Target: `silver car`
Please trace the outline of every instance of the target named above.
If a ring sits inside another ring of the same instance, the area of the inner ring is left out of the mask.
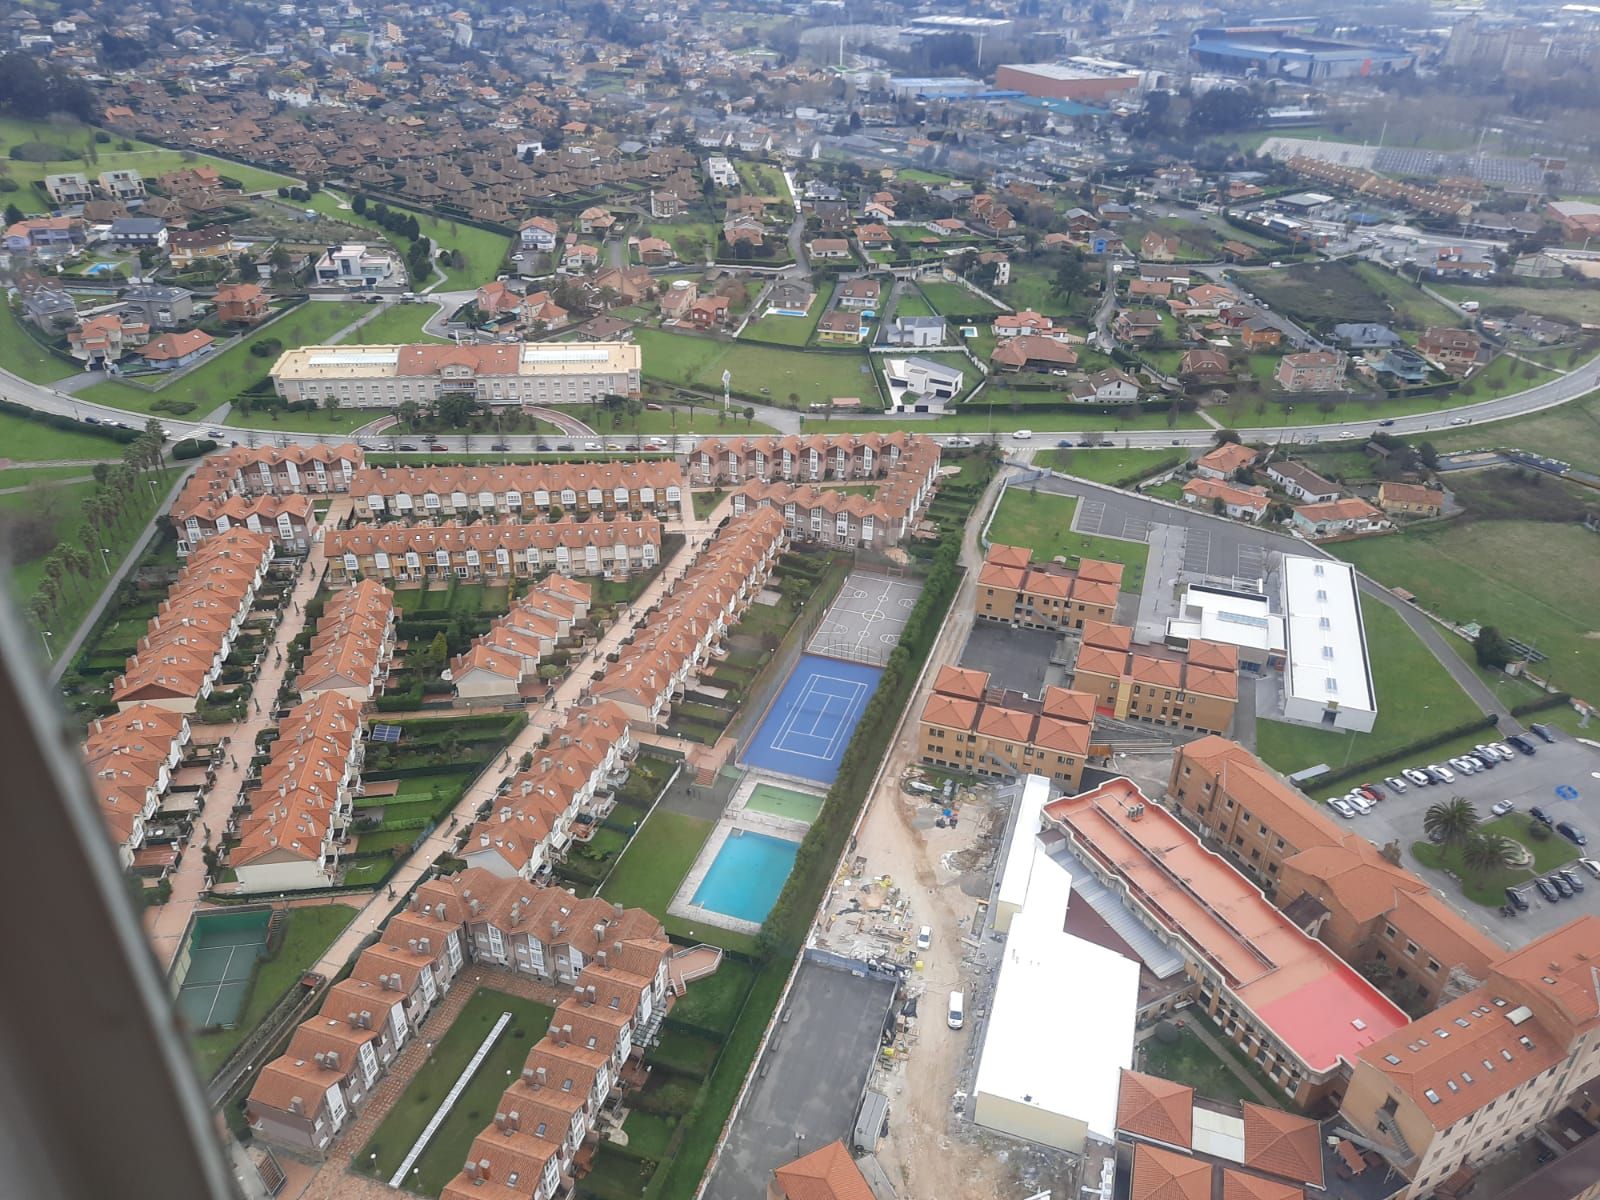
[[[1341,816],[1347,819],[1353,819],[1356,815],[1356,810],[1349,805],[1342,797],[1330,797],[1327,802],[1330,807]]]
[[[1385,782],[1389,788],[1398,794],[1406,791],[1408,787],[1407,781],[1399,776],[1386,777]]]
[[[1345,802],[1359,813],[1363,815],[1370,813],[1375,808],[1375,804],[1367,797],[1356,791],[1352,791],[1342,798]]]

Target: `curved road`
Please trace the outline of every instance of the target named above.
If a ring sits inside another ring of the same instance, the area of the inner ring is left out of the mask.
[[[1396,417],[1382,428],[1396,435],[1422,433],[1461,420],[1466,425],[1518,416],[1563,404],[1600,387],[1600,357],[1596,357],[1549,381],[1503,397],[1434,412]],[[99,405],[0,370],[0,397],[39,411],[141,427],[148,415]],[[1324,441],[1368,435],[1380,429],[1380,421],[1369,417],[1318,425],[1249,427],[1238,430],[1247,440],[1286,443]],[[162,424],[174,439],[192,436],[205,437],[209,429],[220,429],[229,438],[245,441],[251,436],[278,444],[316,444],[339,440],[328,434],[253,431],[200,422],[162,418]],[[1125,431],[1114,434],[1115,441],[1138,447],[1198,447],[1212,444],[1213,429],[1194,430]],[[1064,428],[1034,431],[1040,441],[1079,438],[1098,432]],[[504,437],[512,454],[532,451],[540,439],[527,434]],[[445,450],[465,450],[467,439],[460,435],[446,435],[437,439]],[[681,435],[673,449],[684,453],[699,439]],[[778,428],[799,424],[797,414],[773,409],[787,418]],[[895,427],[915,431],[919,421],[907,417]],[[480,434],[472,437],[480,449],[487,438]],[[940,441],[947,443],[952,435],[935,434]]]

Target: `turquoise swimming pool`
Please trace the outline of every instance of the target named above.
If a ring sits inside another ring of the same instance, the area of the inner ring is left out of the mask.
[[[721,914],[759,924],[764,921],[786,882],[798,851],[798,843],[736,828],[728,835],[695,893],[691,903]]]

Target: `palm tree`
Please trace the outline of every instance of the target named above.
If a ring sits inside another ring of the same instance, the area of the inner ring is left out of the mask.
[[[1425,832],[1431,839],[1444,844],[1464,842],[1477,832],[1480,818],[1470,800],[1454,795],[1449,801],[1434,804],[1426,810],[1423,823]]]
[[[58,594],[62,591],[62,582],[67,572],[62,557],[59,552],[53,552],[44,560],[43,567],[45,578],[51,583]]]
[[[1506,837],[1491,834],[1477,833],[1468,838],[1462,848],[1461,856],[1463,867],[1484,879],[1493,872],[1513,866],[1520,856],[1516,844]]]
[[[92,560],[87,549],[74,543],[65,543],[61,550],[62,558],[69,572],[80,579],[84,584],[92,578]]]

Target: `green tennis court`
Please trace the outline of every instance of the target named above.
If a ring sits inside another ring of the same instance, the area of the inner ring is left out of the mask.
[[[745,804],[746,809],[765,813],[810,824],[819,816],[823,800],[822,796],[784,788],[765,783],[758,783]]]
[[[177,1008],[193,1030],[230,1026],[237,1020],[247,1001],[255,964],[265,954],[269,911],[201,916],[195,922],[189,954],[189,964],[176,999]]]

